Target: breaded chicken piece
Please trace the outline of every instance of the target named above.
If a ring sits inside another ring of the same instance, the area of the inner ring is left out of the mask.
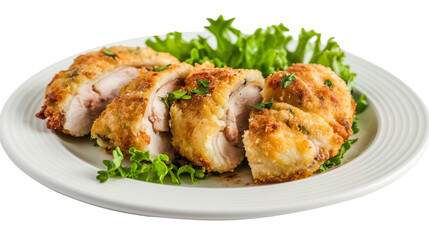
[[[307,113],[293,106],[286,103],[275,103],[270,110],[265,109],[261,111],[255,109],[251,112],[249,130],[245,132],[243,141],[246,148],[246,153],[255,183],[268,183],[290,181],[307,177],[313,174],[320,166],[325,161],[331,157],[337,155],[343,140],[322,117],[314,113]]]
[[[203,95],[194,94],[190,100],[181,100],[174,102],[170,110],[171,116],[170,122],[173,146],[178,153],[186,158],[194,165],[203,166],[206,170],[221,172],[232,171],[244,160],[244,149],[242,143],[242,134],[248,127],[248,119],[251,108],[247,105],[260,103],[262,97],[260,93],[262,89],[264,80],[261,73],[256,70],[232,69],[227,67],[221,68],[214,68],[212,64],[206,63],[197,67],[195,72],[186,78],[184,89],[195,89],[199,87],[196,80],[201,79],[209,81],[208,89],[210,93]]]
[[[285,102],[297,107],[306,112],[310,112],[318,114],[325,119],[338,134],[346,140],[352,135],[353,131],[351,129],[355,112],[355,105],[347,88],[346,83],[329,68],[316,64],[306,64],[298,63],[291,66],[284,71],[277,72],[267,77],[265,81],[265,87],[263,93],[264,101],[274,98],[274,102]],[[281,88],[281,84],[284,74],[288,74],[295,73],[296,79],[288,86],[284,89]],[[326,79],[333,83],[333,87],[328,87],[325,83]]]
[[[157,67],[164,66],[171,63],[178,63],[179,61],[168,53],[159,53],[154,51],[150,48],[114,46],[116,47],[104,48],[99,51],[91,52],[77,57],[69,69],[58,73],[48,85],[45,92],[45,100],[41,111],[35,116],[42,119],[48,118],[47,123],[48,128],[57,130],[73,136],[82,136],[89,133],[93,122],[113,99],[118,96],[119,91],[122,86],[139,76],[137,68],[144,67],[150,69]]]
[[[249,131],[245,131],[244,140],[246,154],[251,168],[255,183],[270,183],[296,180],[310,176],[328,159],[337,155],[342,143],[348,139],[353,133],[351,128],[355,111],[355,105],[344,81],[340,78],[329,68],[314,64],[295,64],[284,71],[277,72],[267,77],[263,92],[264,102],[268,102],[273,97],[274,103],[271,109],[261,111],[254,109],[251,114]],[[296,78],[283,89],[281,80],[294,73]]]
[[[130,147],[134,147],[138,150],[143,151],[150,151],[151,155],[166,154],[173,160],[175,155],[170,142],[171,140],[168,123],[169,119],[169,112],[166,106],[160,97],[166,97],[168,92],[172,92],[184,86],[184,79],[192,72],[193,67],[185,62],[178,64],[174,64],[159,72],[148,71],[144,69],[140,70],[140,76],[133,80],[122,88],[118,97],[111,103],[106,108],[98,119],[94,122],[91,132],[91,137],[97,139],[97,142],[105,151],[110,152],[116,147],[120,147],[126,153]]]

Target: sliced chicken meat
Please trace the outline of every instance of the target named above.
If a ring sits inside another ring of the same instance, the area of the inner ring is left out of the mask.
[[[227,67],[221,68],[214,68],[209,62],[196,67],[196,71],[185,79],[185,89],[196,89],[200,87],[197,80],[205,80],[209,82],[208,88],[209,93],[203,95],[195,94],[188,100],[181,100],[174,102],[170,110],[171,116],[170,122],[173,146],[178,153],[188,159],[192,164],[204,167],[206,170],[221,172],[232,171],[244,160],[244,150],[242,142],[242,134],[248,127],[248,120],[251,109],[248,105],[259,103],[262,99],[261,92],[264,80],[261,73],[255,70],[233,69]]]
[[[68,70],[59,72],[47,87],[45,92],[46,96],[42,109],[36,116],[42,119],[48,118],[47,125],[48,128],[57,130],[73,136],[82,136],[89,133],[93,122],[113,99],[117,97],[122,86],[139,76],[138,68],[144,67],[150,69],[172,63],[178,63],[178,60],[169,54],[156,52],[149,48],[131,47],[112,47],[107,49],[102,49],[97,52],[91,52],[77,57]]]
[[[174,160],[175,154],[171,144],[171,136],[168,123],[169,119],[169,112],[166,106],[160,97],[167,97],[167,93],[183,87],[185,78],[191,73],[193,67],[185,63],[173,64],[162,71],[158,72],[154,72],[143,69],[139,71],[139,76],[123,87],[120,92],[118,97],[106,107],[106,109],[94,123],[91,130],[91,137],[96,138],[98,143],[105,151],[110,152],[116,147],[120,147],[124,152],[128,152],[129,148],[134,147],[138,150],[143,151],[150,151],[151,155],[165,154]]]
[[[254,83],[245,84],[244,85],[240,85],[235,88],[231,94],[229,100],[227,113],[226,119],[227,124],[224,130],[225,134],[224,134],[230,144],[241,147],[242,145],[242,135],[249,125],[249,117],[251,109],[250,105],[254,105],[259,103],[262,101],[261,90],[261,86]]]

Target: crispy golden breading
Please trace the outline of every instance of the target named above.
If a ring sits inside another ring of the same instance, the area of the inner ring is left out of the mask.
[[[216,171],[220,172],[233,171],[244,158],[244,149],[241,142],[242,129],[247,127],[250,108],[247,104],[254,104],[262,99],[260,92],[263,86],[263,78],[261,73],[256,70],[232,69],[227,67],[221,68],[215,68],[210,64],[206,63],[197,67],[195,72],[186,78],[185,82],[186,84],[185,89],[195,89],[199,87],[196,81],[198,79],[206,80],[210,82],[208,88],[210,92],[205,95],[194,94],[190,100],[180,100],[175,102],[170,109],[171,118],[170,123],[173,146],[178,153],[186,158],[194,165],[202,166],[209,171]]]
[[[347,88],[347,84],[329,68],[316,64],[304,64],[298,63],[291,66],[284,71],[281,71],[267,77],[265,81],[265,87],[263,93],[264,101],[268,101],[271,97],[277,102],[286,102],[306,112],[317,113],[327,121],[336,132],[346,140],[352,135],[353,131],[351,129],[355,112],[355,105]],[[288,74],[295,73],[296,79],[288,86],[284,89],[281,88],[281,84],[284,74]],[[326,80],[330,80],[335,85],[330,88],[324,84]]]
[[[263,92],[264,102],[268,102],[272,97],[275,103],[270,110],[252,110],[249,131],[245,132],[243,141],[245,145],[246,153],[255,183],[270,183],[297,180],[310,176],[328,159],[337,155],[342,143],[348,139],[353,133],[351,128],[355,111],[355,105],[344,81],[340,78],[329,68],[314,64],[295,64],[285,70],[275,73],[266,78]],[[294,72],[296,78],[284,89],[280,87],[285,74],[290,76]],[[325,84],[326,79],[334,84],[330,87]]]
[[[245,132],[243,141],[246,148],[246,153],[252,172],[255,183],[270,183],[297,180],[312,175],[315,170],[317,170],[324,161],[338,154],[338,151],[344,140],[337,134],[333,130],[325,120],[317,114],[313,113],[307,113],[293,106],[286,103],[275,103],[270,110],[265,109],[261,111],[255,109],[251,113],[249,130]]]
[[[137,70],[130,67],[143,67],[152,68],[166,65],[170,63],[178,63],[179,61],[168,53],[159,53],[154,51],[150,48],[114,46],[116,47],[104,48],[99,51],[91,52],[77,57],[67,71],[58,72],[46,88],[44,104],[41,111],[36,116],[39,118],[44,119],[48,118],[47,123],[48,128],[57,130],[73,136],[81,136],[89,133],[92,122],[101,112],[108,103],[114,98],[118,91],[120,86],[111,86],[117,88],[117,90],[110,92],[111,89],[106,89],[105,95],[93,86],[107,77],[109,73],[114,73],[119,74],[121,78],[127,77],[132,79],[134,74],[138,74]],[[74,114],[82,114],[86,116],[76,116],[77,120],[74,120]],[[79,108],[88,108],[88,113],[81,109],[76,110],[74,109]],[[105,54],[106,49],[115,55]],[[82,98],[74,98],[78,96],[82,94]],[[122,72],[117,72],[120,67]],[[72,123],[67,126],[68,121]],[[83,129],[73,129],[83,127]],[[111,85],[116,83],[109,82]]]
[[[192,72],[193,68],[190,64],[182,63],[180,64],[174,64],[159,72],[148,71],[144,69],[140,70],[140,76],[129,83],[122,88],[118,97],[106,107],[106,109],[94,123],[91,132],[91,137],[96,138],[98,143],[105,151],[110,152],[116,147],[120,147],[125,153],[132,147],[142,151],[149,151],[153,156],[161,153],[174,157],[170,141],[170,135],[168,127],[168,110],[165,105],[159,97],[166,97],[167,91],[172,91],[176,90],[184,85],[183,80]],[[160,127],[154,126],[158,121],[165,121],[166,129],[161,125]]]

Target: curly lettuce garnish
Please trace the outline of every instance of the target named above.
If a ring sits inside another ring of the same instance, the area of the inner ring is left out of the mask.
[[[116,147],[113,151],[113,160],[103,160],[103,164],[108,168],[104,171],[98,171],[98,175],[96,178],[102,183],[106,182],[109,178],[113,177],[130,178],[143,181],[163,184],[166,176],[170,176],[171,182],[175,184],[181,184],[181,180],[180,175],[187,172],[190,176],[192,183],[196,183],[201,179],[207,179],[207,174],[199,167],[194,167],[190,165],[186,165],[179,167],[173,164],[166,164],[169,160],[168,156],[160,153],[157,158],[153,158],[148,151],[145,152],[137,150],[133,147],[128,150],[131,155],[130,160],[132,164],[122,168],[122,162],[124,157],[119,147]]]
[[[361,113],[368,107],[369,103],[368,103],[366,95],[362,94],[356,102],[356,114],[360,114]]]
[[[239,30],[231,26],[234,18],[225,20],[223,16],[219,16],[216,20],[208,18],[210,25],[205,27],[209,31],[211,36],[206,38],[199,36],[186,42],[182,37],[182,33],[176,32],[168,33],[165,39],[161,39],[158,35],[146,41],[146,45],[157,51],[168,52],[177,58],[181,61],[185,61],[191,64],[209,61],[219,67],[227,66],[233,68],[237,68],[258,69],[266,76],[280,70],[282,70],[294,63],[317,63],[329,67],[347,83],[350,90],[354,87],[353,80],[356,75],[355,73],[351,73],[348,65],[344,64],[345,54],[341,49],[336,41],[331,38],[323,46],[321,40],[321,34],[312,30],[308,31],[302,29],[297,41],[295,43],[292,36],[285,34],[290,30],[282,24],[269,26],[265,29],[258,28],[253,34],[244,34]],[[210,38],[217,40],[215,46],[208,43]]]
[[[358,139],[349,139],[343,143],[339,151],[338,155],[329,159],[324,162],[317,171],[318,172],[323,172],[330,168],[337,166],[341,164],[341,160],[346,152],[346,151],[350,149],[351,145],[351,144],[355,143]]]

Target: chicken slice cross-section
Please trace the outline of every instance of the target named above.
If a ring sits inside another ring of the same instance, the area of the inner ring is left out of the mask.
[[[175,154],[171,144],[171,136],[168,123],[169,119],[169,111],[160,97],[167,97],[167,93],[177,90],[184,86],[184,79],[192,72],[193,68],[191,65],[184,63],[174,64],[159,72],[148,71],[144,69],[140,70],[140,76],[135,79],[122,88],[117,98],[111,103],[106,108],[101,115],[94,123],[91,130],[91,137],[97,139],[97,142],[105,151],[110,152],[116,147],[120,147],[124,152],[128,152],[129,148],[134,147],[138,150],[143,151],[150,151],[151,155],[165,154],[174,159]]]
[[[45,92],[45,100],[41,110],[36,116],[42,119],[47,119],[47,127],[74,136],[82,136],[90,133],[91,127],[93,122],[113,99],[117,97],[122,86],[139,76],[138,68],[143,67],[149,69],[160,67],[173,63],[178,63],[179,61],[168,53],[162,53],[156,52],[149,48],[115,46],[117,47],[104,48],[99,51],[91,52],[77,57],[69,69],[58,73],[48,85]]]
[[[251,109],[248,105],[259,103],[262,99],[261,92],[264,80],[261,73],[256,70],[232,69],[227,67],[221,68],[215,68],[210,64],[206,63],[196,67],[196,71],[185,79],[185,89],[196,89],[200,87],[196,80],[205,80],[209,82],[208,88],[209,93],[202,95],[194,94],[191,99],[175,101],[170,110],[171,116],[170,124],[172,135],[172,144],[178,153],[186,158],[194,165],[202,166],[209,171],[225,172],[234,170],[244,159],[244,149],[242,141],[244,130],[248,128],[248,120]]]

